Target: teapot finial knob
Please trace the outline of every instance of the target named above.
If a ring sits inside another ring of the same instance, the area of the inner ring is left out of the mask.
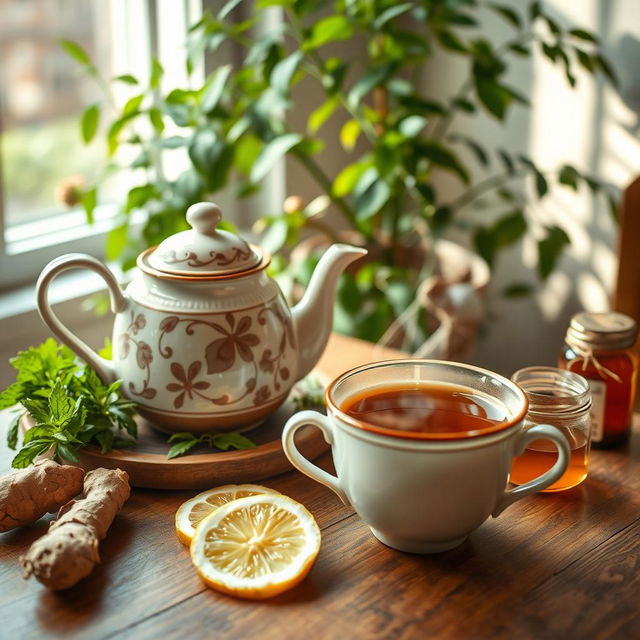
[[[216,233],[216,227],[222,218],[222,213],[220,209],[216,204],[208,202],[202,202],[191,205],[188,209],[186,216],[187,221],[196,232],[206,235],[211,235]]]

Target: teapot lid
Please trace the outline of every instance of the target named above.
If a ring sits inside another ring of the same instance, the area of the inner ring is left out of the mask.
[[[212,277],[237,273],[251,269],[260,263],[262,257],[239,236],[230,232],[216,228],[222,218],[221,210],[216,204],[208,202],[201,202],[188,207],[186,218],[192,229],[175,234],[167,238],[145,257],[148,265],[160,272],[177,275]]]

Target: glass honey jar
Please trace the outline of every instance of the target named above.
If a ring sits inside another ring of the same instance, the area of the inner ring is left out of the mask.
[[[526,430],[538,424],[550,424],[562,432],[570,447],[570,455],[569,464],[564,474],[554,483],[543,491],[548,492],[562,491],[577,486],[587,477],[589,460],[591,424],[590,418],[591,408],[591,397],[588,381],[580,375],[554,367],[540,366],[533,366],[519,370],[510,379],[521,387],[527,396],[529,407],[522,427]],[[552,467],[558,456],[555,447],[548,440],[535,440],[518,456],[513,459],[510,474],[510,482],[521,485],[535,478]]]
[[[589,381],[592,399],[591,421],[592,425],[592,443],[594,447],[606,448],[622,444],[629,438],[635,401],[638,355],[635,348],[637,326],[634,320],[625,314],[614,312],[599,313],[581,312],[572,317],[559,359],[558,366],[582,375]]]

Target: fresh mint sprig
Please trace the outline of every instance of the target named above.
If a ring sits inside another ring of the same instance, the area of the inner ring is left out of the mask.
[[[10,362],[17,371],[16,381],[0,393],[0,410],[20,403],[28,412],[36,423],[24,433],[22,446],[12,461],[12,467],[23,468],[32,464],[36,457],[50,450],[54,460],[78,461],[78,451],[89,445],[98,445],[104,454],[116,447],[129,446],[137,437],[137,428],[134,420],[135,404],[123,398],[119,392],[120,380],[106,386],[92,368],[77,359],[71,350],[49,338],[43,344],[18,353]],[[12,419],[7,435],[9,448],[16,449],[18,444],[20,411]],[[121,431],[130,437],[124,438]]]
[[[212,448],[216,448],[223,451],[227,451],[230,449],[242,450],[255,448],[257,445],[244,435],[234,432],[227,433],[205,434],[198,436],[188,432],[175,433],[168,439],[168,443],[177,442],[170,449],[167,456],[170,459],[185,455],[194,447],[198,444],[207,444]]]

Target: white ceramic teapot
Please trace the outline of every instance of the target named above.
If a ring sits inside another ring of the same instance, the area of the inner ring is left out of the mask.
[[[188,209],[187,220],[193,229],[170,236],[158,246],[139,254],[136,273],[124,293],[110,270],[98,260],[86,254],[68,254],[51,261],[42,271],[37,284],[37,300],[41,317],[54,334],[94,368],[105,382],[122,379],[122,392],[138,404],[138,412],[162,430],[199,432],[247,429],[260,423],[284,401],[294,383],[314,368],[324,349],[332,327],[333,302],[337,280],[346,266],[367,252],[344,243],[331,246],[319,261],[303,299],[290,310],[276,282],[265,273],[271,259],[267,253],[231,233],[216,228],[221,219],[220,209],[212,203],[197,203]],[[113,331],[113,361],[103,359],[58,320],[48,302],[48,286],[59,273],[74,268],[87,268],[100,274],[109,288],[112,311],[116,314]]]

